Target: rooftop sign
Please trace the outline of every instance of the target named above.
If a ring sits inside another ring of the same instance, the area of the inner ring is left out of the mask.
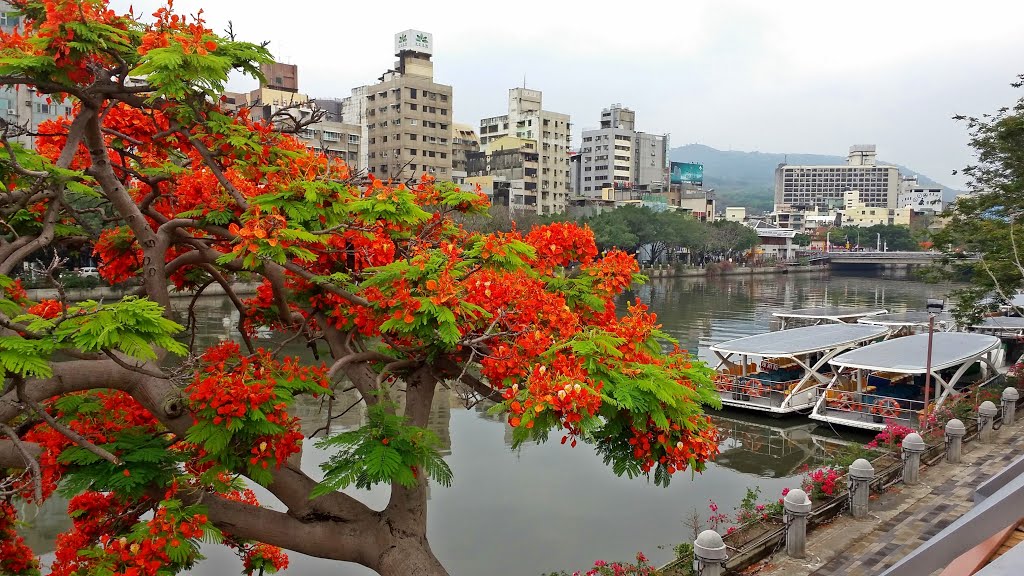
[[[395,34],[395,54],[405,51],[412,51],[432,55],[433,51],[433,38],[431,33],[411,29]]]

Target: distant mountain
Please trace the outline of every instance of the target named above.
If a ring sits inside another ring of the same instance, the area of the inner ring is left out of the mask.
[[[846,163],[846,157],[815,154],[794,154],[730,151],[722,151],[699,143],[670,149],[670,160],[678,162],[696,162],[704,165],[704,188],[715,188],[719,209],[729,206],[744,206],[753,211],[771,210],[774,202],[774,176],[776,167],[781,163],[801,165],[834,165]],[[921,185],[943,188],[944,201],[952,201],[958,192],[900,164],[879,159],[877,163],[897,166],[904,176],[917,175]]]

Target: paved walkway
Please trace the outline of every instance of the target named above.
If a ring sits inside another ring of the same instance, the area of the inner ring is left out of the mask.
[[[791,576],[812,574],[816,576],[873,576],[879,574],[943,529],[973,506],[973,494],[976,487],[1005,466],[1024,450],[1024,422],[1000,430],[994,444],[965,444],[962,465],[953,465],[943,462],[922,471],[921,485],[910,487],[897,484],[892,491],[871,502],[872,516],[864,520],[856,520],[846,516],[809,534],[807,558],[803,560],[790,559],[781,554],[749,572],[767,576]]]

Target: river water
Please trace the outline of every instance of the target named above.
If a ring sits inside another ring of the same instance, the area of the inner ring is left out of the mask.
[[[813,424],[805,417],[774,419],[732,411],[714,415],[724,435],[720,457],[701,475],[678,473],[669,488],[660,488],[642,479],[617,478],[585,444],[573,449],[555,442],[543,445],[529,444],[514,452],[510,448],[511,430],[502,420],[487,415],[481,407],[466,410],[455,397],[440,392],[434,404],[431,427],[443,441],[447,460],[456,477],[452,488],[430,487],[428,534],[433,550],[453,575],[538,575],[548,571],[580,569],[597,560],[630,559],[639,549],[658,564],[672,559],[671,546],[693,537],[684,520],[695,508],[706,518],[710,500],[727,512],[737,506],[747,487],[760,487],[763,495],[777,497],[783,488],[799,486],[803,464],[814,464],[822,451],[844,441],[866,442],[866,437]],[[659,279],[626,294],[623,299],[641,299],[657,314],[665,330],[685,347],[710,362],[710,344],[762,332],[772,329],[772,311],[826,305],[887,307],[890,311],[922,310],[928,297],[942,297],[951,287],[925,284],[903,278],[816,273],[773,276]],[[52,551],[55,534],[70,527],[63,501],[55,496],[23,532],[37,553]],[[211,298],[200,301],[201,344],[231,337],[236,314],[226,299]],[[292,554],[289,575],[374,575],[366,568]],[[240,561],[223,547],[207,547],[208,558],[192,574],[203,576],[240,573]],[[298,406],[307,434],[319,427],[324,417],[317,401]],[[301,464],[314,477],[321,478],[318,466],[328,455],[307,442]],[[369,505],[380,510],[386,503],[387,491],[382,488],[354,494]],[[358,426],[364,413],[357,407],[340,420],[340,426]],[[270,507],[281,508],[267,492],[260,490],[261,499]],[[349,406],[345,396],[335,406]]]

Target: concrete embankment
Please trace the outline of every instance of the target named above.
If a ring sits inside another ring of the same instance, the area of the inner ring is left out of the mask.
[[[67,298],[72,301],[95,300],[102,300],[108,302],[119,299],[134,292],[135,288],[109,287],[103,287],[90,288],[70,288],[65,290]],[[26,291],[29,299],[36,301],[43,299],[58,299],[58,292],[50,287],[42,289],[30,289]],[[251,296],[255,293],[259,283],[237,283],[232,286],[234,293],[240,296]],[[202,296],[224,296],[225,292],[219,284],[212,284],[203,291]],[[190,298],[194,296],[194,292],[189,291],[183,292],[170,291],[170,297],[175,298]]]
[[[764,576],[866,576],[880,574],[972,508],[974,490],[982,482],[1005,467],[1024,450],[1024,423],[1018,422],[1000,429],[992,443],[972,442],[964,444],[961,463],[955,464],[940,461],[922,470],[919,484],[911,486],[900,484],[870,502],[870,515],[859,520],[846,515],[839,516],[835,521],[809,533],[805,559],[795,559],[779,554],[746,572]]]
[[[790,267],[786,268],[768,267],[737,267],[727,270],[712,270],[697,268],[679,270],[672,268],[642,268],[641,273],[652,279],[661,278],[690,277],[739,276],[764,275],[809,274],[828,272],[828,267],[818,266],[808,267]]]

